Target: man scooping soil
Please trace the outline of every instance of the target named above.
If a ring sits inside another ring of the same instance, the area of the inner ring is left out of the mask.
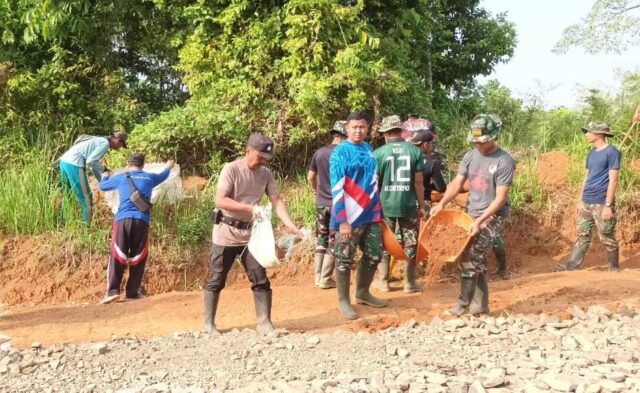
[[[489,313],[488,296],[488,282],[486,268],[486,254],[492,247],[501,234],[503,221],[508,213],[510,206],[508,195],[515,173],[515,162],[509,154],[498,146],[496,141],[502,124],[496,115],[480,114],[473,118],[468,139],[476,148],[467,152],[460,163],[457,175],[449,185],[442,199],[431,211],[432,215],[437,214],[462,191],[464,183],[468,178],[470,188],[467,206],[468,214],[475,218],[469,233],[474,239],[461,258],[461,291],[456,305],[447,311],[450,315],[461,316],[468,309],[473,315]]]

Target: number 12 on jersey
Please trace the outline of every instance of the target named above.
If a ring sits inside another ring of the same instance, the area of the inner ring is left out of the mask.
[[[390,162],[391,170],[391,182],[410,182],[410,157],[406,155],[400,156],[388,156],[385,160]]]

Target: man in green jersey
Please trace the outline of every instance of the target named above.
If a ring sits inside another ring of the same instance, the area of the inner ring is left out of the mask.
[[[375,150],[374,154],[376,158],[383,214],[385,222],[395,233],[399,241],[403,246],[408,258],[405,272],[404,291],[408,293],[421,291],[421,287],[416,281],[416,254],[417,238],[419,227],[419,218],[426,217],[426,211],[423,190],[423,159],[420,149],[404,140],[401,135],[402,129],[402,122],[399,116],[393,115],[384,118],[379,131],[384,133],[386,144]],[[388,280],[390,255],[385,252],[379,266],[381,278],[376,287],[382,291],[390,291]]]

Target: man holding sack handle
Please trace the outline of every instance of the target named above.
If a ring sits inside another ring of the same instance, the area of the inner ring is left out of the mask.
[[[251,236],[252,221],[260,210],[257,206],[266,192],[279,218],[291,232],[301,237],[300,231],[291,220],[286,206],[277,193],[275,181],[273,175],[266,165],[273,156],[273,142],[269,137],[255,133],[249,137],[244,157],[226,164],[220,174],[216,191],[215,206],[212,216],[214,226],[212,241],[210,267],[204,290],[204,332],[213,335],[219,334],[215,324],[215,317],[221,290],[225,287],[226,277],[238,255],[251,283],[257,318],[257,333],[268,334],[275,330],[271,321],[272,292],[265,268],[258,263],[247,246]]]
[[[128,160],[128,167],[125,172],[112,177],[110,172],[104,172],[98,188],[103,191],[118,190],[120,202],[113,224],[111,250],[107,270],[107,288],[105,297],[101,303],[108,304],[120,299],[120,286],[126,267],[130,268],[126,288],[126,298],[132,300],[141,297],[141,286],[148,253],[150,212],[151,206],[150,200],[153,188],[167,179],[174,164],[173,160],[167,161],[165,169],[157,174],[143,171],[145,156],[141,153],[133,153]]]

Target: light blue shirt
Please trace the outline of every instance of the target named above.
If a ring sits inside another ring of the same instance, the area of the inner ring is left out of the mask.
[[[110,146],[109,140],[105,137],[94,137],[74,145],[61,156],[60,161],[68,163],[81,168],[89,166],[97,180],[100,181],[102,177],[102,172],[104,168],[100,163],[100,161],[108,151]]]

